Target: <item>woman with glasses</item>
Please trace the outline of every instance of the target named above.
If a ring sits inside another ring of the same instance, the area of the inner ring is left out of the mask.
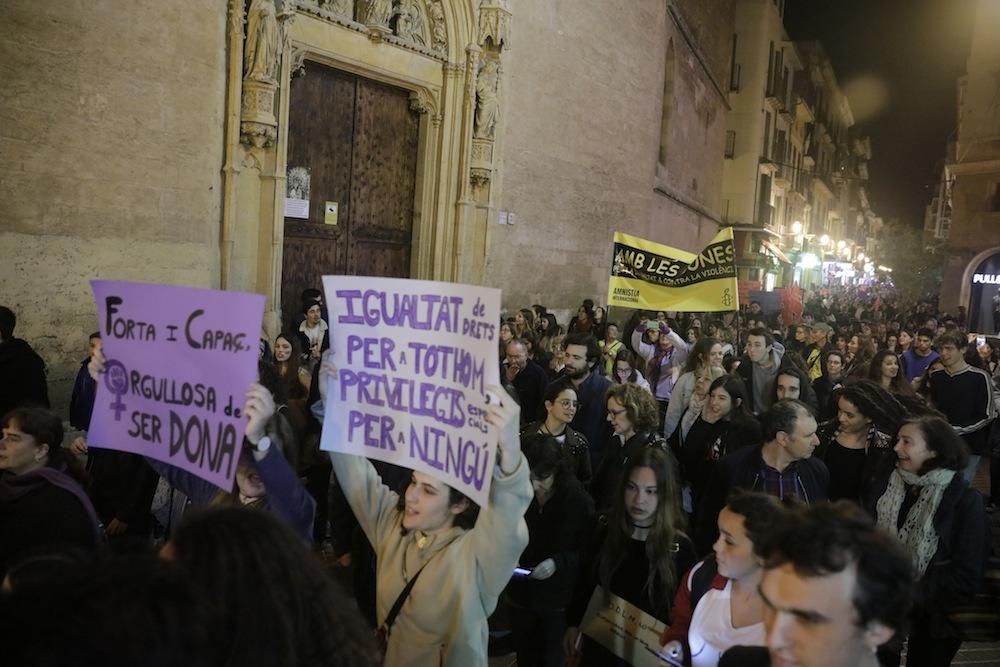
[[[630,458],[640,453],[643,449],[651,447],[666,451],[666,442],[657,431],[659,416],[657,406],[651,394],[632,384],[615,384],[608,389],[605,398],[608,421],[611,425],[614,433],[601,463],[594,475],[592,492],[598,512],[606,511],[613,503],[617,483]]]
[[[631,383],[636,385],[648,392],[652,393],[649,383],[644,377],[642,373],[637,366],[638,363],[635,354],[626,349],[621,349],[617,354],[615,360],[612,382],[616,384],[622,384]]]
[[[544,419],[529,424],[522,429],[520,435],[523,440],[532,434],[541,434],[551,436],[559,443],[563,453],[570,460],[570,470],[584,486],[590,485],[592,478],[592,469],[590,459],[590,446],[586,436],[568,426],[578,411],[578,396],[572,381],[567,378],[561,378],[548,385],[543,395],[543,402],[547,415]]]

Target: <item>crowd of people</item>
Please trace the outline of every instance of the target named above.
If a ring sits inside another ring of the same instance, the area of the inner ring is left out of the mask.
[[[817,291],[806,299],[801,315],[766,311],[756,300],[737,313],[684,313],[607,310],[585,300],[563,327],[557,315],[538,303],[503,318],[498,331],[498,376],[488,419],[496,432],[498,453],[488,503],[481,506],[434,476],[351,455],[319,451],[328,378],[337,375],[329,354],[329,319],[319,290],[303,292],[301,312],[273,342],[262,336],[257,380],[246,392],[244,439],[233,488],[222,489],[155,459],[105,448],[87,438],[97,379],[105,369],[100,334],[91,335],[66,420],[79,437],[67,437],[63,418],[49,410],[44,361],[15,333],[15,313],[0,306],[0,579],[0,627],[24,629],[4,651],[16,664],[484,665],[491,640],[508,628],[519,666],[628,665],[588,631],[591,609],[615,596],[664,624],[659,659],[676,665],[899,665],[905,648],[907,665],[948,665],[964,639],[953,613],[980,588],[991,547],[989,515],[1000,498],[1000,432],[996,418],[1000,367],[993,339],[967,334],[963,314],[942,315],[933,299],[904,304],[888,286]],[[985,457],[990,459],[990,492],[985,497],[970,486]]]

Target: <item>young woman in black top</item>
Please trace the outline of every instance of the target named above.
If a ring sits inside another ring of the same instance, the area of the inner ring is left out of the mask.
[[[686,435],[678,439],[675,444],[683,481],[690,487],[691,505],[686,508],[690,513],[699,507],[702,494],[716,462],[726,454],[744,446],[760,444],[761,438],[759,424],[750,411],[746,386],[738,376],[726,375],[714,380],[709,388],[708,401]]]
[[[519,567],[506,590],[507,602],[512,611],[511,621],[518,664],[545,667],[559,667],[563,664],[562,641],[566,626],[566,611],[578,576],[581,553],[588,545],[594,517],[593,501],[570,470],[570,464],[560,444],[550,435],[533,432],[522,437],[522,451],[529,465],[534,497],[525,515],[530,541],[519,559]]]
[[[820,443],[812,455],[825,462],[830,473],[829,496],[831,501],[845,499],[859,502],[867,487],[875,480],[887,474],[895,462],[891,439],[908,414],[905,408],[887,391],[871,380],[854,380],[835,392],[834,397],[838,407],[837,417],[821,424],[817,432]]]
[[[627,664],[596,643],[581,637],[581,625],[587,605],[598,586],[605,596],[610,592],[665,623],[670,623],[671,606],[680,575],[688,570],[697,560],[693,544],[684,532],[684,520],[680,505],[677,471],[672,455],[657,448],[644,448],[628,459],[619,481],[614,503],[605,521],[599,523],[592,548],[587,553],[593,557],[593,562],[584,563],[567,619],[569,625],[563,642],[567,657],[580,653],[580,666],[616,667]]]

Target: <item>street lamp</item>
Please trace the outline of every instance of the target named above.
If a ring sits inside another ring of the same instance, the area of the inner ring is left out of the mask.
[[[843,251],[846,247],[847,246],[847,242],[843,240],[839,240],[841,241],[838,241],[837,246],[840,251]]]
[[[829,245],[831,241],[830,237],[826,234],[823,234],[820,238],[820,244],[821,246],[825,246]]]
[[[866,258],[866,256],[863,252],[859,252],[861,253],[858,253],[857,258],[858,260],[863,262]]]
[[[802,231],[802,223],[799,221],[794,221],[791,227],[792,234],[799,235]]]

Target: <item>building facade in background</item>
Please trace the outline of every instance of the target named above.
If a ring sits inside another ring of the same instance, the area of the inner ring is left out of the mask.
[[[1000,288],[1000,4],[991,0],[979,0],[966,73],[958,82],[958,123],[957,140],[949,148],[943,181],[950,186],[950,227],[942,249],[945,255],[944,279],[941,294],[941,308],[953,311],[961,304],[968,308],[970,330],[994,334],[993,299]]]
[[[613,231],[623,231],[692,251],[702,248],[723,222],[721,200],[735,0],[614,0],[602,3],[520,0],[260,0],[140,2],[124,16],[116,9],[12,0],[0,8],[0,44],[10,59],[0,114],[0,237],[9,258],[0,269],[4,303],[19,313],[18,335],[31,341],[49,365],[52,398],[63,406],[96,319],[88,284],[94,278],[137,280],[258,292],[268,296],[264,330],[272,337],[293,319],[303,287],[319,287],[322,274],[338,273],[434,279],[501,286],[507,309],[539,302],[562,308],[606,291]]]

